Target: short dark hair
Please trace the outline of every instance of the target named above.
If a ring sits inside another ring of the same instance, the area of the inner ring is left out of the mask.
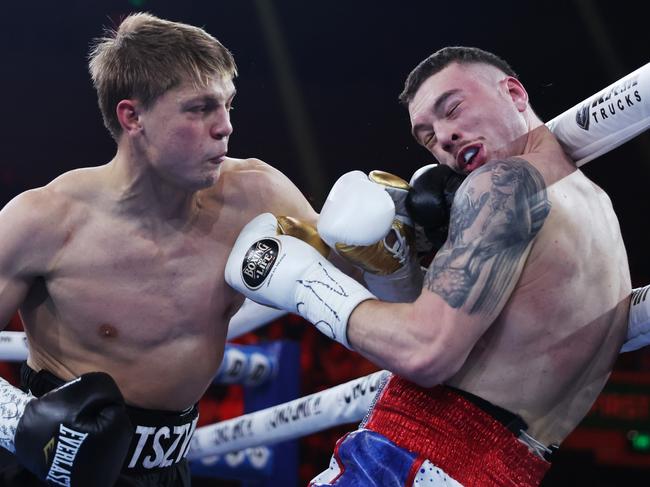
[[[400,102],[405,105],[409,104],[424,81],[454,62],[461,64],[483,63],[491,65],[501,70],[507,75],[518,78],[517,74],[506,61],[494,54],[484,50],[474,47],[453,46],[443,48],[437,51],[418,64],[411,72],[408,76],[405,82],[405,86],[399,97]]]

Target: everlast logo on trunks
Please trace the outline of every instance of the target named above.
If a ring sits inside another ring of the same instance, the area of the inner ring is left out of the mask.
[[[145,470],[168,467],[181,461],[186,455],[189,448],[190,440],[194,432],[198,418],[190,422],[174,426],[162,426],[158,427],[137,425],[132,443],[132,452],[128,458],[128,469]]]
[[[81,433],[61,425],[60,426],[58,439],[54,456],[51,466],[46,479],[52,485],[71,486],[71,476],[75,458],[82,444],[88,435],[87,433]],[[46,451],[46,456],[50,453]]]
[[[614,86],[605,93],[582,105],[576,112],[576,122],[579,127],[588,131],[590,127],[590,121],[597,124],[611,117],[615,116],[619,113],[634,106],[642,100],[639,90],[635,88],[638,84],[638,78],[634,77]]]
[[[244,282],[248,288],[254,290],[260,287],[264,281],[277,258],[280,247],[280,242],[275,239],[267,238],[258,241],[253,244],[247,252],[243,261],[242,270],[242,274]]]

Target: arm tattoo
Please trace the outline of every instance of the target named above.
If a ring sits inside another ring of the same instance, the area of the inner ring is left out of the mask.
[[[26,406],[34,397],[23,392],[0,377],[0,446],[8,450],[13,453],[15,451],[14,442],[14,438],[19,421],[23,414]]]
[[[467,313],[489,313],[495,308],[512,282],[513,273],[526,249],[540,230],[550,211],[544,180],[541,175],[531,164],[521,159],[510,159],[488,164],[473,172],[459,189],[454,200],[450,220],[449,235],[447,241],[434,258],[425,277],[425,287],[440,296],[453,308],[467,307]]]

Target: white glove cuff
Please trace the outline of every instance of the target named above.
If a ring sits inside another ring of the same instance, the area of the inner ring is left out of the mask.
[[[376,299],[374,295],[359,283],[327,262],[316,262],[305,272],[305,278],[298,281],[295,298],[297,312],[303,317],[312,323],[325,335],[351,349],[347,336],[347,328],[349,316],[359,303],[369,299]]]

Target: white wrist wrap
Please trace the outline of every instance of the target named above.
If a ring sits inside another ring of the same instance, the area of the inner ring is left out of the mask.
[[[621,349],[621,353],[636,350],[650,344],[650,301],[649,297],[650,285],[641,288],[637,288],[632,291],[628,324],[627,339]]]
[[[303,279],[298,280],[295,295],[297,313],[314,324],[325,335],[351,349],[347,336],[347,327],[349,316],[360,302],[370,299],[376,299],[374,295],[356,281],[343,273],[335,267],[327,262],[317,261],[306,270]]]

